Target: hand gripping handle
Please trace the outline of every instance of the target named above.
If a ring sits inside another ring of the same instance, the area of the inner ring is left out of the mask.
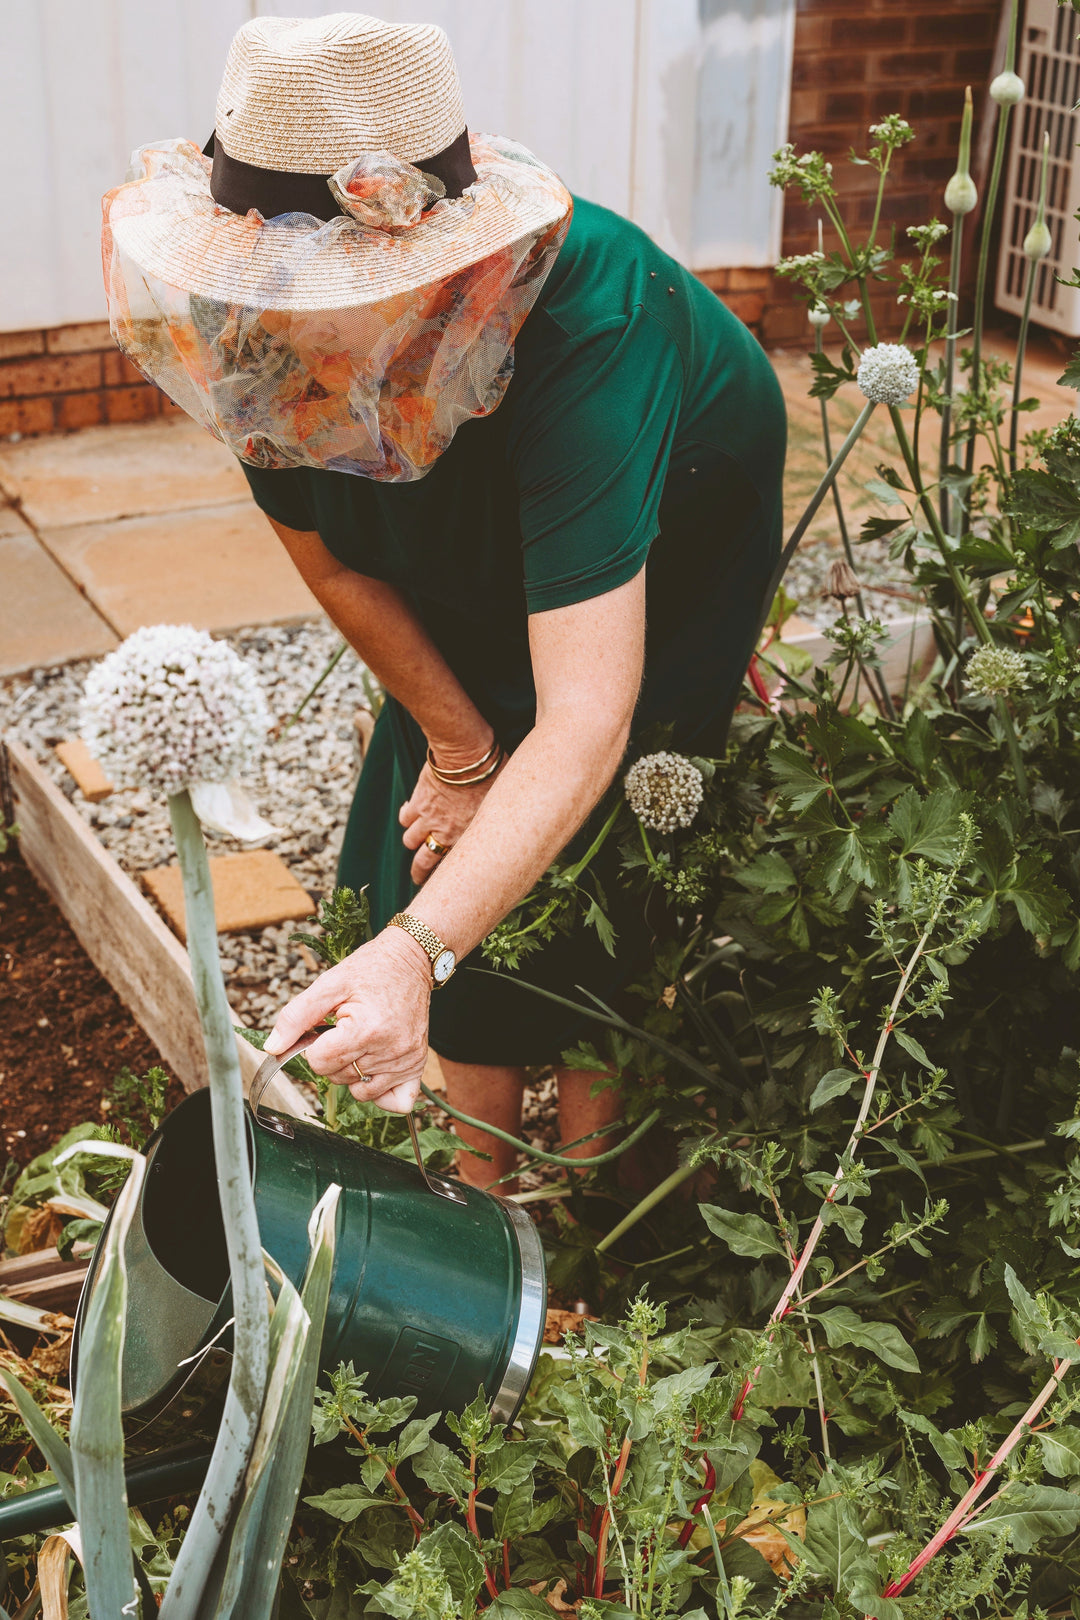
[[[333,1026],[323,1024],[303,1034],[286,1052],[275,1055],[267,1055],[254,1076],[249,1089],[248,1101],[255,1124],[275,1134],[291,1137],[295,1134],[292,1127],[281,1115],[263,1115],[260,1111],[260,1104],[267,1087],[280,1070],[293,1058],[308,1048]],[[429,1173],[424,1163],[414,1114],[410,1111],[406,1117],[418,1168],[427,1187],[434,1195],[464,1204],[467,1200],[463,1189],[451,1179]]]

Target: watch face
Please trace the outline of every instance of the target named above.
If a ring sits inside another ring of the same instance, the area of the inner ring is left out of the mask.
[[[436,984],[444,984],[454,972],[456,967],[456,958],[454,952],[445,948],[435,960],[433,964],[433,976]]]

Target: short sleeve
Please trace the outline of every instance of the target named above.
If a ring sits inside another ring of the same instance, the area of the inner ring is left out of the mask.
[[[604,594],[637,575],[658,532],[658,515],[683,389],[682,366],[676,343],[665,327],[639,306],[607,325],[561,345],[549,364],[535,373],[517,400],[515,416],[520,425],[509,448],[519,496],[525,590],[530,613],[565,606]]]
[[[257,505],[267,516],[285,527],[302,532],[311,532],[318,528],[305,493],[302,470],[293,468],[266,469],[254,467],[242,462],[241,466]]]

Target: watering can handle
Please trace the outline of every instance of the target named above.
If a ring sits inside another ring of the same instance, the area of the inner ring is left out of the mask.
[[[323,1024],[303,1034],[290,1048],[280,1054],[266,1056],[253,1078],[249,1091],[248,1101],[255,1124],[275,1134],[293,1136],[292,1126],[278,1115],[265,1116],[260,1113],[261,1100],[269,1083],[290,1060],[309,1047],[333,1026]],[[407,1117],[411,1140],[419,1171],[428,1189],[433,1195],[464,1204],[468,1199],[459,1184],[448,1178],[428,1172],[423,1160],[414,1114],[410,1112]]]
[[[305,1050],[330,1029],[331,1025],[323,1024],[305,1033],[292,1046],[282,1053],[266,1056],[253,1077],[249,1090],[248,1101],[254,1122],[261,1127],[275,1134],[293,1136],[293,1131],[286,1121],[277,1116],[272,1118],[260,1114],[260,1103],[269,1084],[290,1060]]]

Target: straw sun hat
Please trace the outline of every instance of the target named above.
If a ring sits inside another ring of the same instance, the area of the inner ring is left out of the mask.
[[[104,197],[103,258],[113,335],[139,368],[244,459],[262,465],[314,465],[396,480],[422,477],[463,419],[493,410],[510,379],[513,340],[542,285],[570,223],[571,199],[556,175],[525,149],[498,137],[469,134],[450,41],[436,26],[391,24],[367,15],[337,13],[316,19],[259,17],[242,26],[232,42],[217,103],[214,135],[203,152],[187,140],[158,141],[135,152],[126,182]]]

